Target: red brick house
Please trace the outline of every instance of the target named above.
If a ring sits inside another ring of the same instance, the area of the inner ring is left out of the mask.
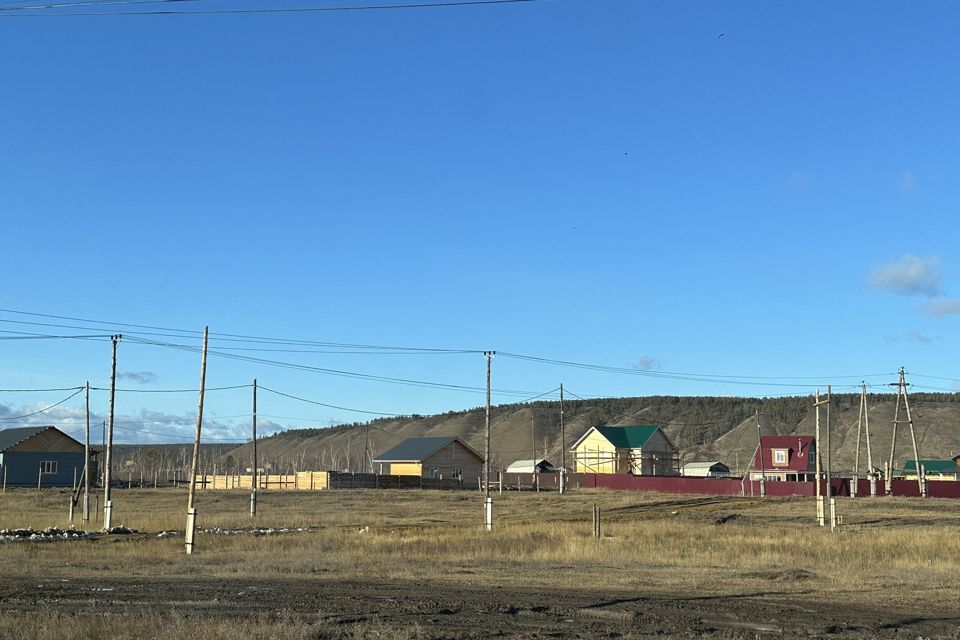
[[[761,443],[750,470],[750,480],[759,480],[761,475],[768,481],[815,481],[816,451],[814,436],[792,435],[782,436],[761,436]]]

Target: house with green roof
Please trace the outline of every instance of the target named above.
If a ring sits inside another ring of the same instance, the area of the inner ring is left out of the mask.
[[[661,428],[655,425],[627,425],[623,426],[593,426],[571,446],[575,473],[620,473],[638,475],[679,475],[679,452]]]
[[[955,461],[951,459],[922,459],[919,464],[924,470],[928,480],[947,480],[956,481],[960,476],[960,469]],[[911,459],[906,461],[903,470],[906,479],[911,479],[915,480],[917,475],[917,469],[916,460]]]

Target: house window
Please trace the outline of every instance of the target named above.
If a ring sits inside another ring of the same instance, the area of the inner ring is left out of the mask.
[[[462,468],[456,467],[452,469],[452,478],[455,479],[461,479],[462,477]]]
[[[786,449],[772,449],[773,465],[787,465],[787,453],[788,453]]]
[[[440,474],[440,469],[437,467],[433,467],[430,471],[430,478],[439,478]]]
[[[41,464],[43,474],[54,474],[58,473],[58,461],[42,461]]]

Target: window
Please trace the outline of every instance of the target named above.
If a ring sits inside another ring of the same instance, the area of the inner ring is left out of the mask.
[[[461,479],[462,477],[462,468],[456,467],[452,469],[452,478],[457,479]]]
[[[433,467],[430,471],[430,478],[439,478],[440,474],[440,469],[437,467]]]
[[[41,461],[42,474],[54,474],[58,473],[58,461]]]
[[[786,449],[772,449],[773,463],[775,465],[787,465],[787,453],[788,453]]]

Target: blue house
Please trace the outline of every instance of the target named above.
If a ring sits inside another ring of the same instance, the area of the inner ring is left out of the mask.
[[[0,431],[0,474],[6,486],[10,486],[49,487],[72,487],[75,480],[79,483],[84,467],[84,445],[53,426],[40,426],[7,429]],[[91,477],[96,478],[95,468],[91,461]]]

